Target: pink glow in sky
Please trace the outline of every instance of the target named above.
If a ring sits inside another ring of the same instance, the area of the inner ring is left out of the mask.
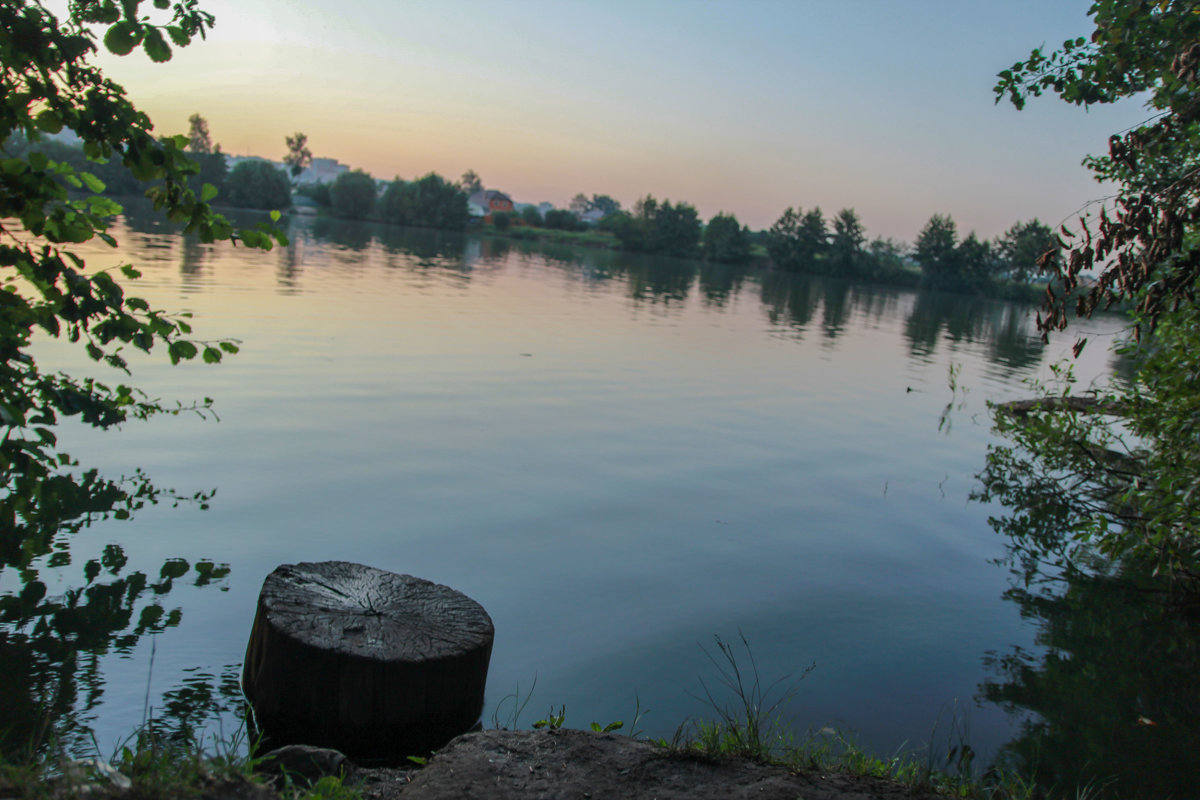
[[[385,2],[381,0],[204,0],[218,21],[209,39],[178,52],[168,65],[152,65],[143,54],[98,59],[164,133],[186,132],[188,115],[200,112],[227,153],[281,158],[286,134],[306,132],[314,155],[332,157],[382,178],[414,178],[433,170],[453,179],[469,168],[519,201],[564,204],[577,192],[611,194],[628,207],[642,194],[692,202],[704,219],[725,210],[755,228],[768,227],[787,206],[857,209],[871,234],[911,241],[932,213],[951,213],[962,231],[993,237],[1017,220],[1038,217],[1052,225],[1072,218],[1081,205],[1105,193],[1079,164],[1085,154],[1103,152],[1108,135],[1147,118],[1138,103],[1086,111],[1047,97],[1021,111],[992,103],[995,74],[1037,47],[1089,32],[1086,0],[1011,0],[989,3],[944,0],[744,2]]]

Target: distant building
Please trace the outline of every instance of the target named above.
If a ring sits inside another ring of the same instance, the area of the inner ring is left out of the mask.
[[[336,159],[328,158],[313,158],[311,164],[298,177],[296,181],[297,185],[306,185],[320,183],[331,183],[341,174],[350,171],[350,166],[339,163]]]
[[[491,222],[493,213],[504,212],[511,212],[515,209],[512,199],[502,192],[494,190],[482,190],[471,195],[468,199],[468,211],[472,217],[482,217],[485,222]]]
[[[330,158],[314,158],[309,167],[302,171],[295,181],[296,185],[301,186],[322,183],[331,183],[341,174],[350,171],[350,167]],[[227,156],[227,164],[230,170],[245,161],[260,161],[268,163],[291,176],[290,167],[282,162],[255,156]]]
[[[487,213],[513,211],[513,202],[511,198],[502,192],[494,190],[484,190],[475,193],[469,197],[469,202],[487,210]]]

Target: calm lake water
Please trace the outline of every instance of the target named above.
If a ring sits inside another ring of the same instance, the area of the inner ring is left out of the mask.
[[[125,522],[103,521],[75,537],[76,565],[111,541],[123,544],[133,567],[155,572],[168,556],[228,562],[233,570],[219,587],[177,587],[161,602],[183,612],[179,626],[104,658],[94,726],[103,752],[131,732],[166,691],[199,672],[216,675],[243,657],[261,581],[278,563],[348,559],[449,584],[479,601],[493,617],[497,632],[483,720],[508,719],[512,693],[535,691],[519,721],[523,728],[562,704],[571,727],[631,719],[639,702],[645,734],[669,737],[687,717],[712,716],[701,681],[716,688],[713,639],[747,637],[763,679],[773,682],[816,664],[784,711],[799,733],[834,726],[881,755],[945,739],[953,726],[987,762],[1021,731],[1022,719],[983,699],[981,685],[997,679],[994,657],[1043,651],[1038,620],[1004,597],[1014,579],[1002,564],[1007,544],[987,523],[1004,509],[969,500],[992,436],[985,402],[1019,398],[1072,343],[1041,347],[1029,308],[1006,303],[596,251],[536,250],[501,241],[313,220],[292,221],[290,246],[269,253],[193,242],[136,220],[116,229],[122,256],[144,270],[136,291],[163,309],[194,311],[199,338],[238,338],[243,352],[218,366],[137,359],[133,379],[153,396],[171,399],[215,398],[219,422],[182,414],[102,434],[65,426],[63,449],[113,475],[144,468],[158,484],[189,492],[217,487],[211,508],[152,506]],[[95,371],[70,345],[48,340],[39,345],[43,365]],[[1095,336],[1076,368],[1085,382],[1110,371],[1105,335]],[[116,264],[114,252],[95,247],[88,265]],[[1116,322],[1084,326],[1111,335]],[[68,568],[59,587],[79,581]]]

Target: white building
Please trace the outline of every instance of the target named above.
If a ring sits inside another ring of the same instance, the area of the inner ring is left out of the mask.
[[[330,158],[313,158],[309,167],[302,171],[296,181],[296,185],[307,185],[321,183],[331,183],[341,174],[350,171],[350,167]],[[261,161],[269,163],[278,169],[287,173],[291,177],[290,168],[282,162],[263,158],[256,156],[227,156],[227,166],[231,170],[238,164],[245,161]]]
[[[297,185],[303,185],[319,183],[331,183],[341,174],[350,171],[350,166],[339,163],[336,159],[328,158],[313,158],[311,164],[298,176]]]

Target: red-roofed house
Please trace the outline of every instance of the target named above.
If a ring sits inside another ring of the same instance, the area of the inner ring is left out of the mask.
[[[471,195],[468,200],[469,208],[475,217],[482,216],[485,222],[491,222],[493,214],[499,212],[513,212],[513,202],[509,196],[497,190],[482,190]]]

